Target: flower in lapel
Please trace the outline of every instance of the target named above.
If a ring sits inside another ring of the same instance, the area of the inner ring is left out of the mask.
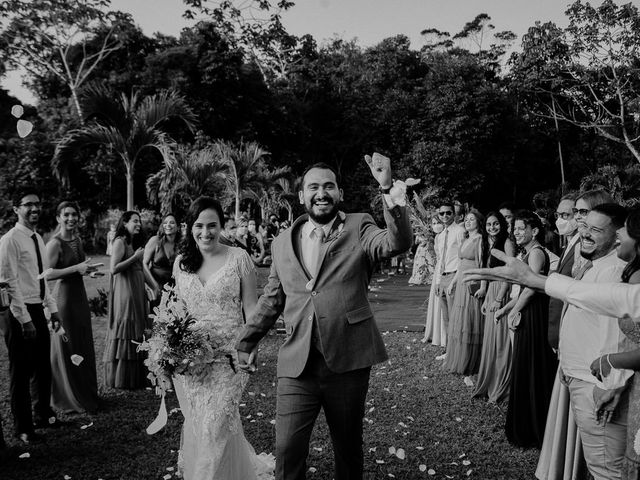
[[[343,230],[346,219],[346,214],[339,210],[336,221],[337,225],[336,227],[335,223],[329,236],[325,239],[325,243],[332,241],[338,238],[341,234]]]

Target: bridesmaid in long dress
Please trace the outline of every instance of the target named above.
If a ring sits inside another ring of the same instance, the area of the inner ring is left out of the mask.
[[[477,210],[471,209],[465,218],[465,227],[469,236],[460,247],[458,269],[449,287],[448,295],[454,295],[453,306],[447,334],[448,343],[445,367],[448,371],[465,375],[465,384],[472,386],[473,382],[470,377],[478,372],[480,363],[484,325],[484,319],[481,313],[481,303],[484,296],[482,289],[473,292],[471,285],[464,282],[464,271],[484,265],[484,259],[488,254],[488,247],[484,216]]]
[[[482,308],[482,312],[485,317],[485,327],[482,348],[481,360],[476,385],[473,396],[488,398],[489,403],[500,404],[508,399],[511,374],[511,356],[512,350],[507,321],[496,320],[494,313],[506,304],[509,285],[504,282],[490,282],[487,291]],[[487,215],[486,228],[488,235],[490,249],[496,249],[504,252],[512,258],[515,254],[515,247],[509,237],[507,220],[498,212],[492,212]],[[486,266],[495,267],[504,264],[491,256],[487,256]]]
[[[510,329],[514,331],[512,362],[512,378],[505,430],[508,439],[512,444],[522,447],[541,447],[543,439],[546,418],[557,367],[557,358],[548,343],[548,297],[543,293],[538,293],[528,288],[520,289],[517,297],[513,299],[495,314],[500,317],[509,311],[507,319]],[[542,222],[533,212],[522,210],[515,215],[513,234],[517,244],[523,251],[522,258],[534,271],[547,275],[549,268],[549,258],[539,241],[543,231]]]
[[[96,412],[98,403],[96,363],[91,321],[91,314],[82,276],[90,269],[84,254],[82,243],[76,232],[79,220],[79,209],[75,203],[66,201],[58,204],[56,216],[60,231],[47,243],[48,264],[54,267],[48,276],[48,280],[58,280],[57,299],[59,314],[64,334],[52,334],[51,341],[52,396],[51,405],[62,412]]]
[[[141,342],[145,329],[150,327],[145,289],[145,279],[142,262],[144,250],[140,236],[141,224],[140,214],[134,211],[126,211],[119,220],[111,258],[111,285],[107,333],[103,358],[104,364],[106,385],[113,388],[126,389],[143,388],[147,385],[143,354],[137,351],[137,345],[133,342]]]
[[[157,233],[149,239],[145,247],[143,259],[143,265],[149,270],[151,286],[156,298],[151,307],[156,306],[159,302],[162,290],[165,284],[171,279],[173,266],[177,255],[177,247],[181,239],[181,233],[175,215],[171,213],[167,213],[163,218]]]
[[[441,297],[435,294],[435,290],[434,286],[439,282],[440,262],[439,253],[434,250],[432,254],[436,259],[435,266],[433,270],[433,277],[431,283],[428,301],[425,327],[425,331],[422,342],[426,342],[431,341],[433,345],[446,347],[446,330],[442,316],[440,305]],[[431,219],[431,226],[434,236],[442,232],[445,226],[437,215]]]

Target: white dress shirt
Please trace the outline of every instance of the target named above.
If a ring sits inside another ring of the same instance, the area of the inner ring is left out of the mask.
[[[454,222],[446,228],[435,237],[435,249],[440,263],[437,268],[437,272],[450,273],[454,273],[457,271],[459,262],[459,250],[466,237],[466,230],[463,226]],[[445,236],[447,240],[446,250],[445,247]],[[444,263],[444,268],[441,267]]]
[[[618,318],[614,316],[595,313],[570,304],[562,317],[559,345],[560,363],[564,374],[597,385],[601,388],[605,388],[603,384],[592,375],[590,369],[591,362],[603,355],[610,353],[616,353],[633,348],[618,326]],[[584,282],[605,283],[620,281],[625,262],[621,261],[614,250],[605,256],[593,261],[593,266],[585,273],[583,278]],[[634,374],[631,370],[624,370],[622,386],[626,380]]]
[[[43,240],[39,234],[20,224],[16,224],[13,228],[6,233],[0,240],[0,279],[8,283],[8,292],[11,298],[10,311],[21,324],[28,323],[31,319],[24,304],[44,304],[51,313],[57,313],[56,303],[52,297],[47,283],[45,280],[45,294],[44,303],[40,296],[40,282],[38,278],[39,273],[35,245],[31,237],[35,232],[42,258],[44,272],[48,267],[46,251]]]
[[[311,257],[313,254],[313,245],[315,241],[313,234],[314,230],[319,227],[323,229],[325,239],[328,237],[336,217],[326,225],[317,225],[309,219],[301,228],[301,236],[300,243],[301,255],[304,266],[309,270],[309,266],[315,261]],[[315,276],[316,272],[310,271],[311,276]]]

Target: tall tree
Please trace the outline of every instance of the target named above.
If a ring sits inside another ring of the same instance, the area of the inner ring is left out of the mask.
[[[172,91],[163,91],[152,96],[142,97],[135,93],[128,96],[122,94],[118,95],[103,86],[94,85],[84,91],[83,104],[89,123],[66,134],[56,147],[52,163],[55,175],[65,184],[68,178],[68,172],[78,151],[87,145],[96,144],[103,145],[114,155],[121,160],[125,168],[127,187],[127,209],[134,209],[134,176],[136,163],[149,148],[156,151],[166,160],[175,143],[165,130],[165,122],[172,118],[182,120],[189,130],[194,131],[196,120],[196,116],[183,97]]]
[[[120,47],[120,43],[115,32],[119,19],[128,18],[125,14],[104,11],[110,4],[110,0],[10,0],[0,3],[0,17],[7,24],[0,35],[2,61],[12,68],[23,68],[34,77],[43,78],[50,75],[57,77],[68,87],[80,120],[84,118],[79,99],[79,89],[89,78],[94,69],[109,55]],[[87,47],[99,28],[106,28],[107,32],[96,49]]]

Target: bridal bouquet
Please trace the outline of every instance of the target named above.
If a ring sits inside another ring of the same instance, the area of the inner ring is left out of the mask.
[[[152,329],[149,336],[139,345],[139,350],[148,351],[148,358],[144,361],[150,372],[148,376],[160,394],[164,394],[171,386],[171,377],[175,374],[189,374],[196,375],[202,372],[211,363],[228,353],[221,350],[222,344],[210,331],[197,327],[195,318],[189,314],[185,302],[177,297],[174,286],[165,286],[159,306],[155,308],[151,316],[154,320]]]

